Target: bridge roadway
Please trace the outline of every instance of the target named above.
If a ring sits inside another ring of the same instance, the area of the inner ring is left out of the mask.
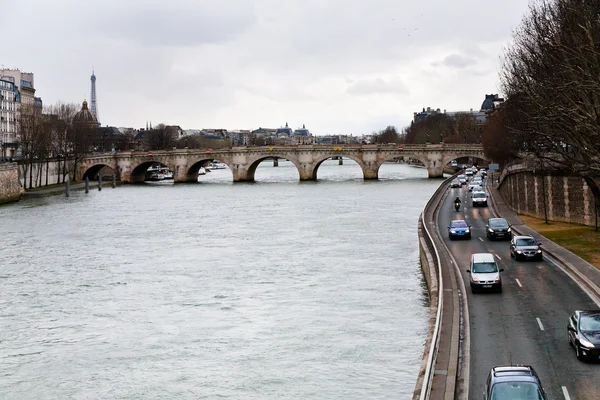
[[[537,371],[550,399],[565,399],[564,387],[572,399],[600,399],[600,364],[577,361],[573,348],[567,343],[566,328],[569,315],[576,309],[597,309],[598,307],[582,289],[558,267],[545,261],[537,262],[516,262],[509,255],[509,241],[491,241],[486,238],[485,226],[488,219],[496,216],[491,207],[472,208],[470,201],[470,192],[464,187],[449,189],[439,210],[437,222],[438,231],[458,264],[467,290],[470,331],[470,364],[469,399],[482,399],[487,374],[494,365],[517,363],[532,365]],[[469,286],[469,278],[466,271],[469,267],[471,253],[492,252],[496,257],[499,268],[503,268],[503,293],[491,293],[471,294]],[[472,228],[472,239],[449,241],[446,228],[453,219],[465,219]],[[453,200],[458,194],[461,198],[463,207],[457,213],[454,209]]]

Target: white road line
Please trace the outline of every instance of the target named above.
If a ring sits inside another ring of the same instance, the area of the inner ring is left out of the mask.
[[[479,237],[479,240],[483,242],[484,241],[483,238]]]
[[[495,254],[496,257],[500,260],[501,260],[501,257],[497,254]]]
[[[537,322],[539,326],[540,330],[544,331],[544,327],[540,319],[538,318],[536,318]]]
[[[564,386],[562,386],[563,396],[564,394],[565,400],[571,400],[570,396],[569,395],[567,388]]]
[[[520,281],[518,280],[520,279],[515,279],[517,283],[519,286],[520,287],[522,288],[523,287]]]

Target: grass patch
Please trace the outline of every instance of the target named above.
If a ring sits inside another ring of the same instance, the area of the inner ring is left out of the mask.
[[[549,221],[546,225],[544,221],[545,220],[523,215],[518,215],[522,222],[534,230],[561,246],[567,249],[585,260],[600,270],[600,232],[596,232],[593,227],[579,225],[560,222]]]

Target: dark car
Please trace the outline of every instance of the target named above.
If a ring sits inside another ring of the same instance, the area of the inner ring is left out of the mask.
[[[515,260],[523,259],[538,260],[542,260],[542,255],[541,244],[536,241],[532,236],[513,236],[510,246],[510,251],[511,257],[515,257]]]
[[[452,240],[455,238],[460,238],[471,239],[471,233],[470,226],[463,220],[453,220],[448,227],[449,238]]]
[[[488,375],[484,393],[484,400],[513,400],[517,399],[534,400],[548,400],[539,378],[533,367],[525,365],[509,365],[505,366],[494,366]]]
[[[505,218],[490,218],[486,226],[486,235],[488,239],[493,240],[498,238],[503,239],[511,239],[512,237],[511,227]]]
[[[577,358],[581,360],[587,359],[600,360],[600,310],[578,311],[573,313],[569,319],[567,327],[568,341],[575,349]]]

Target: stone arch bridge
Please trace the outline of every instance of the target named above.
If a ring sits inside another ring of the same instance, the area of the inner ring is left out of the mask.
[[[199,168],[213,160],[221,161],[229,167],[233,174],[233,181],[238,182],[253,181],[257,166],[266,159],[280,158],[289,160],[297,167],[301,181],[316,180],[318,168],[324,161],[333,157],[345,157],[356,161],[362,170],[364,179],[377,179],[379,169],[384,162],[404,157],[420,160],[427,169],[429,178],[443,177],[443,168],[452,160],[463,157],[471,157],[486,160],[482,145],[435,144],[399,145],[343,145],[311,145],[236,147],[221,149],[185,149],[143,152],[138,151],[96,154],[85,157],[77,168],[77,181],[86,177],[95,178],[101,169],[108,166],[116,173],[117,179],[124,183],[135,183],[144,181],[146,170],[151,164],[161,163],[174,172],[174,182],[197,182]]]

